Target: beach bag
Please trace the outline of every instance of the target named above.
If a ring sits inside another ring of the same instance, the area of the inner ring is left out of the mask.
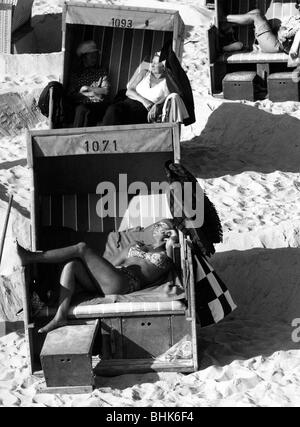
[[[53,88],[53,115],[52,119],[54,128],[60,128],[63,126],[64,118],[64,90],[62,84],[56,81],[52,81],[44,88],[39,98],[38,105],[41,112],[44,116],[48,118],[49,116],[50,91],[51,88]]]

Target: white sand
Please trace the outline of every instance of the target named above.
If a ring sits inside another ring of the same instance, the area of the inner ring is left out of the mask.
[[[184,52],[184,63],[194,90],[196,105],[197,123],[183,131],[183,162],[198,178],[219,211],[224,228],[224,243],[218,246],[218,252],[212,262],[228,286],[239,308],[235,313],[217,326],[198,330],[201,366],[199,372],[186,376],[174,373],[133,375],[98,380],[98,389],[91,396],[50,396],[36,393],[44,384],[42,380],[29,377],[27,369],[25,340],[22,334],[14,333],[0,339],[0,406],[238,406],[300,406],[300,346],[292,340],[292,320],[300,317],[300,173],[299,169],[300,147],[300,103],[274,103],[268,101],[235,103],[216,100],[208,94],[209,81],[205,31],[211,19],[211,13],[204,13],[198,0],[172,2],[182,9],[182,5],[198,6],[198,11],[184,8],[184,17],[187,24],[193,25],[196,18],[201,25],[192,28]],[[4,221],[9,192],[15,196],[15,202],[9,227],[3,262],[1,266],[0,307],[0,319],[16,320],[15,314],[21,306],[20,279],[14,251],[13,239],[16,234],[23,244],[29,244],[29,215],[30,185],[26,162],[25,125],[29,123],[30,127],[46,127],[46,122],[34,107],[34,100],[47,81],[59,77],[60,54],[35,56],[29,55],[0,58],[0,228]],[[61,1],[36,0],[34,5],[35,25],[52,25],[54,21],[44,14],[59,14]]]

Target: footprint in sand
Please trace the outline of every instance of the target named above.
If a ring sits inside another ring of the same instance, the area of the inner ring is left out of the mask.
[[[42,79],[39,77],[35,77],[33,80],[34,83],[37,84],[41,84],[42,83]]]

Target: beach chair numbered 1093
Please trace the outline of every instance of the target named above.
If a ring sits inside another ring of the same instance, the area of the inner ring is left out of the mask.
[[[140,7],[119,6],[96,4],[67,1],[64,6],[63,17],[63,32],[62,43],[63,59],[62,80],[63,88],[67,91],[72,70],[78,66],[78,59],[76,51],[81,42],[92,40],[95,42],[100,51],[99,67],[108,73],[111,84],[111,91],[110,95],[111,101],[121,91],[125,89],[139,67],[143,67],[145,58],[149,61],[156,52],[160,51],[165,44],[171,43],[174,52],[180,61],[182,57],[185,31],[185,27],[178,11],[163,9],[155,9]],[[52,113],[53,103],[50,95],[49,120],[51,129],[53,126]]]

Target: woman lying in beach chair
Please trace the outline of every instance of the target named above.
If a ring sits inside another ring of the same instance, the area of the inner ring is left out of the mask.
[[[224,9],[221,8],[222,32],[224,36],[223,51],[230,51],[239,50],[242,48],[242,44],[233,38],[233,33],[232,24],[243,25],[253,25],[255,30],[255,36],[258,46],[257,48],[262,52],[269,53],[275,53],[284,52],[288,54],[293,61],[299,56],[300,38],[300,15],[297,13],[286,18],[282,21],[278,30],[277,34],[273,32],[269,22],[259,9],[255,9],[243,14],[226,14]],[[296,7],[297,7],[299,2],[298,1]]]
[[[52,264],[65,263],[60,279],[60,288],[59,306],[54,319],[38,332],[45,333],[67,324],[67,317],[72,297],[79,291],[86,291],[93,294],[97,293],[103,296],[115,294],[126,294],[138,291],[162,279],[173,268],[172,255],[173,244],[177,243],[178,237],[170,220],[164,220],[155,224],[153,230],[154,245],[147,245],[137,242],[119,253],[111,263],[96,253],[84,243],[60,249],[43,252],[30,252],[18,245],[18,253],[23,265],[37,263]]]

